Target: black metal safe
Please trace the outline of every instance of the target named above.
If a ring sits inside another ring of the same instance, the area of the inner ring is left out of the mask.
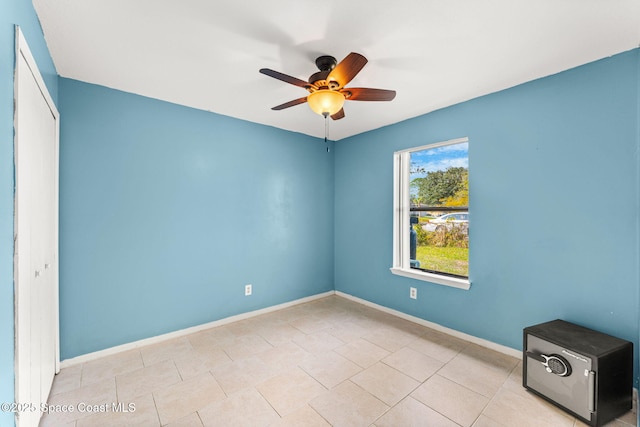
[[[560,319],[525,328],[523,332],[523,386],[530,391],[572,414],[590,426],[598,427],[630,410],[632,406],[633,366],[633,343],[561,320]]]

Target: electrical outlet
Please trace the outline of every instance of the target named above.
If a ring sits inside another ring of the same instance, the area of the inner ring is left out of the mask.
[[[410,287],[410,298],[413,299],[417,299],[417,289],[413,287]]]
[[[249,296],[252,295],[252,286],[251,284],[247,284],[246,286],[245,284],[245,296]]]

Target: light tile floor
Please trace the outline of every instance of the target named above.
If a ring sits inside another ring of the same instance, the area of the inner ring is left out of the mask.
[[[55,378],[49,404],[58,411],[45,414],[40,426],[86,427],[91,426],[187,426],[192,427],[227,426],[329,426],[528,427],[585,427],[583,423],[523,389],[520,360],[438,332],[337,296],[332,296],[271,313],[63,369]],[[610,423],[607,427],[628,427],[636,424],[635,410]],[[63,412],[66,404],[74,411]]]

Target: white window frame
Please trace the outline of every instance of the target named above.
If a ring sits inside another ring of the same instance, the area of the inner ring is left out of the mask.
[[[394,201],[393,230],[393,265],[390,269],[393,274],[447,286],[468,290],[471,284],[470,279],[458,278],[440,274],[427,272],[410,268],[410,243],[409,239],[410,219],[410,156],[412,152],[468,142],[468,138],[464,137],[394,152]]]

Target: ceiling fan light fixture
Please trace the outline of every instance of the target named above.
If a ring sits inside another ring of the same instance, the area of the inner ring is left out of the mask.
[[[333,115],[342,109],[346,98],[339,92],[326,89],[320,89],[308,95],[307,101],[311,110],[320,115]]]
[[[320,71],[312,75],[308,82],[267,68],[259,69],[260,73],[292,85],[300,87],[310,92],[308,96],[300,98],[272,107],[272,110],[281,110],[307,102],[314,112],[326,118],[330,116],[332,120],[339,120],[345,117],[343,106],[345,100],[356,101],[390,101],[395,98],[396,92],[392,90],[369,88],[346,88],[345,86],[357,75],[367,62],[366,58],[360,54],[352,52],[337,64],[335,58],[327,55],[317,58],[316,63]]]

